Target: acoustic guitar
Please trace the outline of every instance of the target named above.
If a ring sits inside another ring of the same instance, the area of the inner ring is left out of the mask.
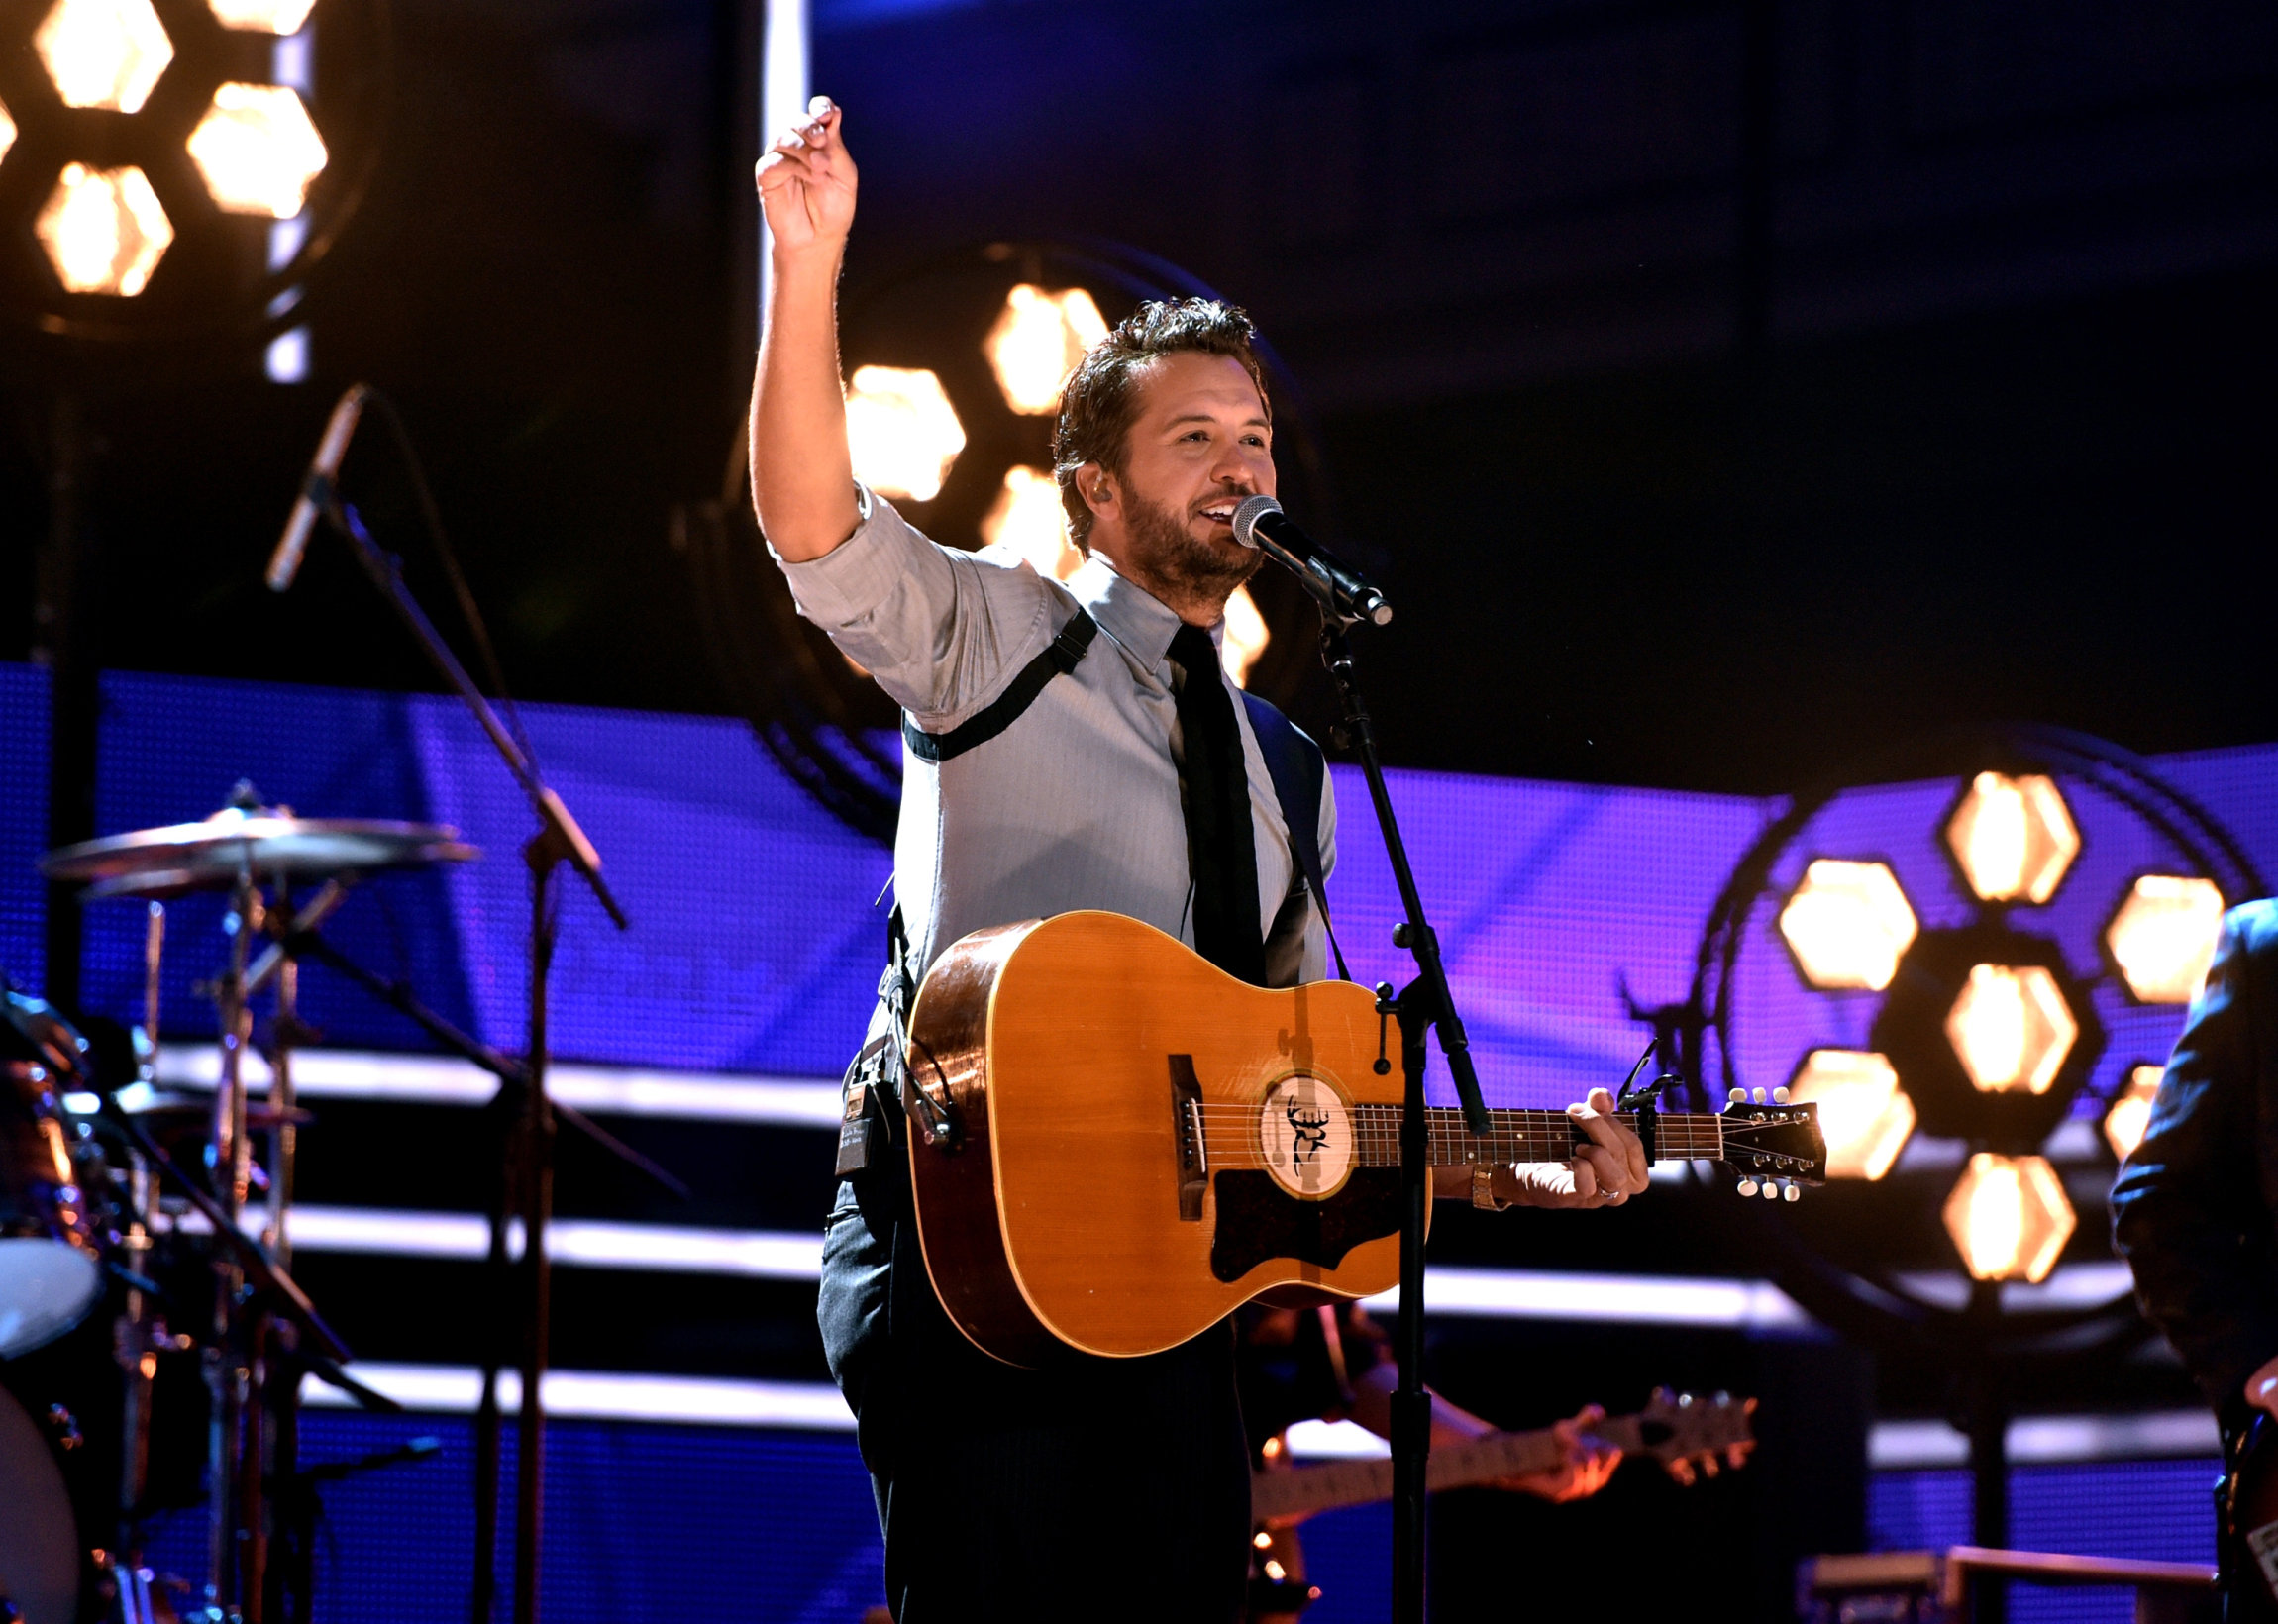
[[[1642,1412],[1604,1420],[1591,1429],[1592,1435],[1631,1455],[1656,1460],[1682,1483],[1690,1484],[1701,1470],[1712,1474],[1723,1465],[1738,1467],[1754,1444],[1751,1421],[1756,1401],[1720,1394],[1705,1399],[1660,1389]],[[1324,1511],[1390,1499],[1394,1492],[1394,1463],[1388,1458],[1369,1458],[1265,1470],[1253,1475],[1252,1514],[1259,1522],[1283,1522]],[[1565,1457],[1555,1431],[1544,1430],[1496,1434],[1461,1443],[1435,1446],[1429,1458],[1427,1484],[1434,1492],[1554,1471]]]
[[[1398,1037],[1369,989],[1341,980],[1263,990],[1229,977],[1170,936],[1119,914],[1077,912],[975,932],[941,954],[911,1010],[907,1079],[922,1114],[947,1131],[909,1138],[915,1211],[926,1267],[945,1311],[976,1346],[1008,1365],[1039,1366],[1061,1346],[1116,1358],[1176,1347],[1262,1294],[1297,1302],[1376,1295],[1398,1284],[1401,1101]],[[1812,1105],[1733,1103],[1722,1115],[1658,1113],[1636,1124],[1658,1160],[1704,1159],[1729,1164],[1766,1190],[1823,1179],[1826,1156]],[[1489,1136],[1471,1137],[1458,1110],[1430,1108],[1427,1123],[1433,1165],[1564,1161],[1584,1136],[1563,1110],[1495,1110]]]

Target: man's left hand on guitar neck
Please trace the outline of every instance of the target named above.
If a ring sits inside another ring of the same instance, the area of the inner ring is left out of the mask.
[[[1568,1106],[1568,1112],[1590,1140],[1564,1163],[1530,1163],[1494,1167],[1489,1188],[1494,1206],[1596,1209],[1619,1205],[1649,1185],[1649,1163],[1639,1137],[1615,1117],[1615,1103],[1608,1090],[1593,1089],[1585,1102]],[[1476,1200],[1478,1193],[1470,1167],[1453,1167],[1434,1169],[1435,1194],[1442,1198]]]

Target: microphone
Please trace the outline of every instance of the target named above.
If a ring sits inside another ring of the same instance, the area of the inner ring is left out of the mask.
[[[264,580],[271,592],[283,593],[292,584],[317,518],[332,505],[335,481],[370,390],[360,382],[349,389],[336,404],[268,566]]]
[[[1236,509],[1231,523],[1236,539],[1244,546],[1263,551],[1300,577],[1331,611],[1348,620],[1364,620],[1381,627],[1393,619],[1393,606],[1381,591],[1309,539],[1286,514],[1276,498],[1261,493],[1246,498]]]

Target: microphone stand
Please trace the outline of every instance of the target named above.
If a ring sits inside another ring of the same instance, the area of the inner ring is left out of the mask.
[[[548,980],[558,930],[558,876],[565,863],[582,877],[618,930],[630,924],[601,875],[599,856],[563,801],[548,785],[425,614],[403,579],[399,560],[376,546],[354,508],[328,490],[324,517],[350,544],[360,563],[476,721],[531,804],[540,828],[521,849],[530,878],[528,1048],[522,1068],[521,1112],[508,1138],[498,1197],[491,1208],[490,1268],[502,1276],[509,1268],[508,1231],[512,1217],[521,1217],[524,1232],[520,1275],[523,1329],[512,1610],[513,1624],[537,1624],[544,1416],[541,1394],[550,1326],[550,1277],[545,1241],[551,1209],[556,1113],[544,1087],[548,1047]],[[487,1348],[477,1428],[476,1548],[470,1606],[473,1624],[489,1624],[495,1587],[496,1494],[500,1456],[496,1336]]]
[[[1392,1404],[1394,1475],[1394,1624],[1423,1624],[1425,1613],[1427,1477],[1431,1407],[1422,1379],[1424,1257],[1432,1190],[1424,1084],[1427,1031],[1436,1029],[1470,1135],[1486,1137],[1491,1125],[1434,933],[1429,925],[1393,808],[1369,713],[1357,684],[1347,628],[1356,619],[1334,585],[1272,545],[1264,550],[1294,571],[1320,603],[1322,657],[1340,696],[1342,744],[1354,752],[1363,770],[1405,915],[1393,940],[1413,957],[1418,974],[1397,995],[1389,982],[1378,985],[1378,1013],[1398,1018],[1405,1086],[1399,1143],[1402,1198],[1398,1316],[1395,1342],[1399,1376]]]

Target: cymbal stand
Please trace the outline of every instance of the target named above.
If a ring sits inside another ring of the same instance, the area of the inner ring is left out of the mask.
[[[249,950],[261,921],[262,899],[249,863],[239,868],[224,926],[230,938],[227,964],[215,987],[220,1043],[220,1071],[213,1105],[207,1158],[217,1209],[208,1219],[228,1232],[216,1235],[212,1315],[199,1358],[209,1400],[207,1478],[208,1543],[203,1604],[193,1615],[220,1624],[243,1617],[242,1543],[247,1509],[259,1510],[259,1472],[246,1472],[242,1451],[246,1406],[252,1378],[238,1318],[246,1276],[232,1240],[251,1183],[251,1160],[243,1069],[245,1048],[250,1035],[250,1011],[246,988]]]

